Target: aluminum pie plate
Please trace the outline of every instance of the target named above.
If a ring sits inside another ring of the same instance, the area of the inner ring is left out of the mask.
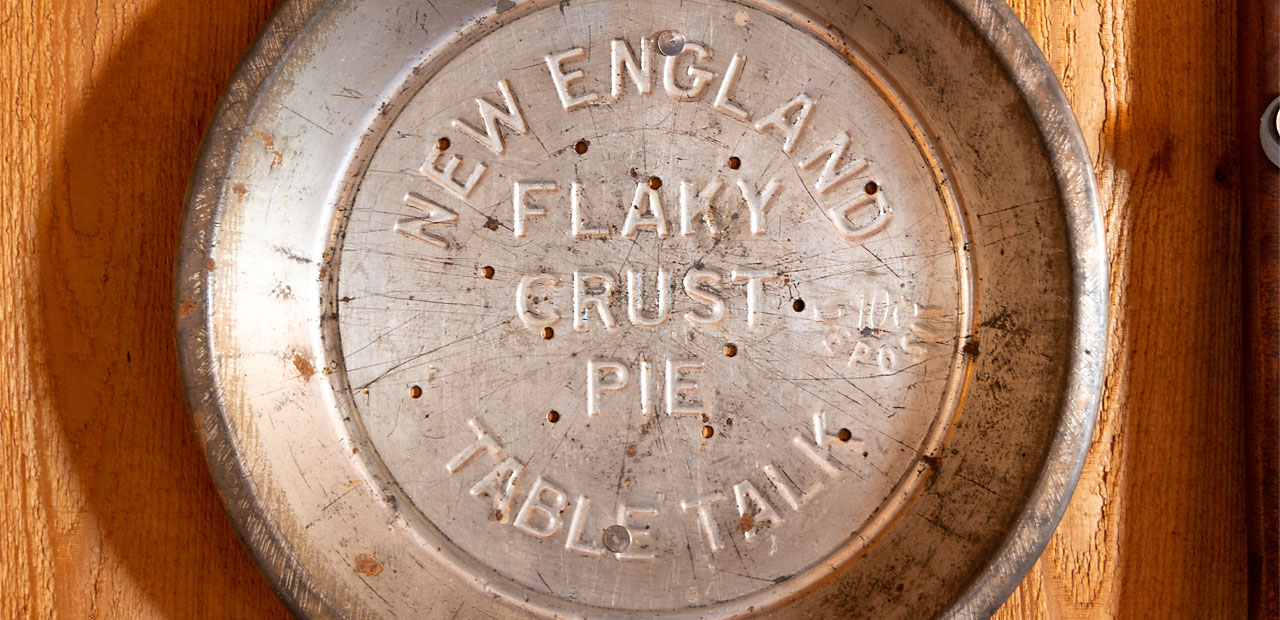
[[[183,226],[176,297],[181,357],[189,403],[229,511],[277,592],[301,615],[314,618],[985,617],[1007,597],[1044,547],[1070,497],[1092,433],[1104,356],[1108,276],[1099,212],[1084,143],[1052,72],[1012,12],[993,1],[656,0],[295,2],[287,3],[249,55],[226,95],[200,159]]]

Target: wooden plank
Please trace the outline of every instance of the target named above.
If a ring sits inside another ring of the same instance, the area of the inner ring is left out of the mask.
[[[1280,169],[1268,160],[1259,139],[1259,124],[1268,106],[1280,95],[1280,4],[1272,0],[1239,0],[1238,69],[1242,227],[1243,336],[1244,340],[1243,389],[1244,421],[1248,460],[1246,476],[1248,527],[1249,617],[1254,620],[1267,620],[1280,617]]]
[[[1104,407],[1083,479],[1064,522],[1034,570],[998,618],[1240,618],[1246,614],[1242,410],[1237,388],[1240,375],[1239,200],[1235,167],[1235,2],[1108,0],[1082,2],[1016,0],[1011,4],[1022,17],[1062,79],[1090,146],[1106,218],[1112,270],[1112,340]]]
[[[288,616],[235,538],[192,437],[179,389],[169,308],[176,225],[196,148],[221,88],[277,0],[9,0],[0,14],[0,69],[4,78],[0,133],[6,146],[0,174],[0,464],[0,618],[267,618]],[[1062,78],[1094,154],[1112,251],[1114,314],[1106,404],[1083,481],[1062,527],[1033,573],[998,616],[1002,618],[1242,618],[1246,604],[1242,408],[1236,389],[1240,376],[1239,197],[1233,164],[1236,145],[1234,3],[1187,0],[1013,0]]]
[[[216,0],[24,0],[6,2],[0,29],[5,96],[0,120],[6,148],[0,167],[0,304],[3,428],[0,459],[0,618],[268,618],[288,616],[239,542],[219,500],[193,436],[179,388],[170,305],[176,233],[186,185],[205,124],[229,75],[271,10],[271,2],[223,2]]]

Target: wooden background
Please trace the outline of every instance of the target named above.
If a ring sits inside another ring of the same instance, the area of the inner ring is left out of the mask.
[[[189,171],[220,91],[277,0],[3,0],[0,27],[0,419],[0,618],[274,618],[287,616],[240,544],[221,506],[186,415],[179,385],[170,307],[175,239]],[[1233,0],[1012,0],[1064,83],[1094,157],[1112,254],[1114,299],[1109,373],[1098,431],[1075,501],[1043,558],[998,616],[1001,620],[1055,618],[1240,618],[1246,610],[1243,420],[1237,387],[1240,371],[1239,199],[1235,167],[1236,130],[1235,5]]]

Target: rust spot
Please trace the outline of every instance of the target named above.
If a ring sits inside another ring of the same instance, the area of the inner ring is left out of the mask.
[[[209,258],[204,261],[203,266],[207,271],[212,272],[216,270],[216,264],[215,259]]]
[[[315,374],[315,370],[312,364],[306,359],[299,354],[295,354],[293,361],[295,367],[304,379],[308,380]]]
[[[185,298],[180,301],[178,309],[181,317],[184,318],[190,317],[195,311],[195,302],[189,298]]]
[[[628,444],[625,450],[626,457],[634,457],[637,452],[637,446],[634,444]]]
[[[504,518],[504,513],[500,510],[495,510],[493,514],[494,520],[498,522],[502,522]]]
[[[243,201],[248,192],[247,188],[244,183],[240,183],[233,186],[232,190],[237,196],[239,201]]]
[[[962,352],[971,357],[977,357],[980,353],[979,341],[970,339],[962,348]]]
[[[739,531],[743,533],[751,531],[755,525],[753,516],[749,514],[744,514],[741,518],[738,527]]]
[[[283,164],[283,154],[274,148],[274,141],[271,136],[262,131],[255,131],[252,135],[260,139],[266,148],[271,151],[273,159],[269,169],[273,169],[278,165]]]
[[[274,142],[271,136],[262,131],[255,131],[252,135],[262,140],[265,146],[270,149],[274,149]]]
[[[318,280],[324,280],[327,276],[327,267],[322,266],[319,270]]]
[[[491,217],[487,217],[484,227],[492,231],[496,231],[500,228],[501,224],[499,221]]]
[[[383,572],[384,568],[380,562],[373,556],[369,554],[359,554],[355,556],[355,570],[360,573],[373,577],[379,576]]]

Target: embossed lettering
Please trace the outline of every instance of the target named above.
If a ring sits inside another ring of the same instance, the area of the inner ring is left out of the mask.
[[[531,310],[528,303],[529,289],[535,285],[543,285],[551,287],[558,287],[563,283],[558,279],[542,275],[525,275],[521,279],[516,292],[516,307],[518,315],[526,327],[530,329],[539,329],[543,327],[554,326],[562,319],[561,315],[553,308],[547,313],[537,313]]]
[[[814,185],[815,189],[820,193],[825,193],[837,186],[869,170],[870,165],[866,160],[859,158],[854,158],[837,171],[837,167],[844,158],[851,140],[847,131],[841,132],[816,149],[798,164],[801,169],[810,169],[826,154],[822,169]]]
[[[940,318],[944,315],[938,308],[922,308],[917,304],[911,304],[912,318],[909,329],[909,334],[901,335],[901,349],[916,362],[926,355],[926,345],[939,339],[939,334],[934,331],[933,320]]]
[[[811,486],[807,491],[801,492],[787,474],[774,464],[767,464],[763,469],[767,477],[783,499],[793,511],[799,511],[809,497],[816,493],[823,487],[820,481]]]
[[[558,191],[559,187],[555,182],[514,182],[512,191],[513,203],[513,231],[516,238],[526,237],[525,224],[527,218],[536,217],[545,217],[547,213],[546,209],[529,202],[529,194],[534,193],[552,193]]]
[[[498,443],[489,431],[486,425],[478,419],[472,419],[467,422],[476,436],[475,440],[446,463],[446,469],[450,474],[454,474],[482,452],[486,452],[493,458],[499,461],[505,457],[506,453],[505,447]]]
[[[792,153],[809,121],[809,116],[816,102],[805,93],[800,93],[795,98],[772,111],[764,117],[757,121],[754,127],[757,132],[763,133],[772,128],[785,137],[783,148],[785,153]]]
[[[659,269],[656,280],[658,302],[656,309],[653,314],[649,314],[644,308],[643,293],[643,274],[632,270],[628,270],[628,317],[632,324],[641,327],[657,327],[666,321],[670,312],[670,282],[671,276],[670,272],[664,269]]]
[[[464,200],[468,199],[479,182],[488,170],[488,166],[482,162],[476,164],[465,182],[459,182],[456,178],[456,172],[464,160],[459,155],[452,155],[442,169],[437,167],[445,152],[437,147],[433,151],[433,157],[419,168],[420,173],[436,183],[445,190]]]
[[[576,238],[599,238],[608,237],[612,234],[608,228],[591,228],[586,222],[582,211],[585,191],[582,184],[574,181],[571,186],[571,235]]]
[[[858,341],[855,345],[846,365],[849,369],[861,364],[870,363],[871,355],[872,351],[871,347],[862,341]]]
[[[598,557],[602,555],[603,551],[602,547],[595,542],[596,536],[583,541],[582,537],[589,515],[591,500],[580,494],[575,503],[576,505],[571,519],[565,546],[565,550],[591,557]]]
[[[666,360],[666,404],[668,415],[685,415],[698,416],[705,413],[710,413],[710,409],[704,401],[698,400],[701,390],[698,382],[690,376],[695,373],[700,373],[705,370],[705,365],[701,361],[689,359]]]
[[[758,535],[757,531],[765,522],[773,526],[782,524],[783,520],[776,510],[750,481],[745,480],[733,486],[734,494],[739,515],[743,517],[742,524],[742,529],[745,539],[751,543]],[[754,512],[749,512],[753,505],[757,508]]]
[[[835,325],[839,323],[845,315],[846,308],[842,305],[837,305],[833,307],[821,307],[814,305],[813,312],[814,321],[823,325]]]
[[[593,271],[583,270],[574,272],[574,313],[573,318],[574,330],[583,331],[588,328],[588,320],[590,308],[595,307],[600,318],[607,329],[611,330],[619,328],[609,309],[609,304],[616,288],[616,284],[612,276],[602,271]],[[598,285],[599,289],[594,288]]]
[[[653,413],[652,396],[654,379],[651,363],[647,360],[642,358],[640,362],[641,380],[641,410],[644,415],[649,415]]]
[[[814,415],[813,421],[814,427],[814,440],[811,444],[799,435],[793,436],[793,444],[807,457],[830,477],[839,477],[844,471],[830,458],[830,447],[826,439],[827,435],[827,426],[825,413],[821,412]]]
[[[877,365],[882,373],[886,373],[890,372],[897,366],[896,355],[893,348],[886,346],[882,346],[877,353]]]
[[[730,100],[739,80],[745,64],[746,57],[736,53],[731,60],[713,103],[714,108],[728,115],[741,121],[749,121],[751,114]]]
[[[664,62],[663,83],[665,92],[674,99],[681,101],[695,101],[701,98],[705,91],[708,84],[714,77],[714,73],[697,66],[697,61],[705,62],[711,60],[711,54],[703,45],[693,42],[687,42],[679,54],[666,57]],[[686,55],[691,55],[695,57],[686,71],[686,75],[693,80],[687,88],[679,85],[676,79],[676,72],[679,60]]]
[[[704,533],[705,538],[709,548],[713,553],[724,549],[724,544],[717,525],[711,513],[711,507],[726,501],[725,495],[718,493],[699,497],[695,502],[681,501],[682,510],[686,513],[696,512],[699,524]]]
[[[763,190],[758,192],[744,180],[740,179],[736,182],[743,198],[749,208],[750,216],[750,231],[753,236],[764,236],[764,214],[774,199],[777,191],[782,184],[771,178]]]
[[[828,210],[828,215],[839,233],[846,239],[852,241],[860,240],[883,230],[890,223],[892,211],[885,197],[885,192],[881,191],[874,195],[863,194],[854,197],[842,204]],[[861,225],[854,224],[850,219],[853,214],[867,209],[874,206],[874,214],[869,222]]]
[[[506,523],[510,521],[511,506],[517,492],[518,482],[524,471],[524,465],[519,460],[512,458],[506,458],[482,479],[471,488],[470,495],[481,500],[487,498],[492,501],[494,511],[493,516],[499,523]]]
[[[694,220],[700,216],[711,235],[715,235],[719,233],[715,220],[711,204],[723,187],[723,183],[718,180],[712,180],[698,192],[694,183],[686,181],[680,182],[680,221],[681,235],[686,237],[695,236]]]
[[[652,520],[660,514],[657,509],[637,506],[628,506],[624,503],[619,503],[616,516],[617,524],[626,527],[631,537],[632,543],[626,551],[614,554],[617,559],[627,561],[655,559],[656,554],[651,552],[643,552],[639,550],[651,548],[652,534]]]
[[[692,309],[685,313],[684,318],[690,323],[706,327],[713,327],[718,325],[725,319],[726,307],[724,299],[714,291],[704,285],[721,285],[725,279],[722,274],[714,270],[700,270],[694,269],[686,273],[683,283],[687,295],[692,299],[709,307],[707,311]]]
[[[546,539],[554,537],[562,527],[563,521],[561,514],[567,505],[567,497],[564,491],[539,476],[534,483],[513,524],[515,528],[538,538]]]
[[[527,135],[528,129],[524,117],[507,80],[503,79],[496,84],[502,96],[506,111],[501,110],[494,104],[483,98],[475,98],[485,131],[483,134],[471,125],[459,119],[452,120],[452,126],[471,137],[498,155],[505,154],[505,144],[499,123],[506,126],[520,135]]]
[[[618,391],[624,389],[629,381],[629,371],[624,362],[611,359],[592,359],[587,362],[587,411],[590,416],[595,416],[601,413],[602,392],[607,391]]]
[[[580,47],[576,47],[556,54],[546,56],[544,60],[551,74],[559,98],[565,111],[569,111],[583,106],[595,104],[599,99],[599,95],[594,92],[588,92],[581,95],[575,95],[570,92],[570,84],[584,78],[585,74],[582,70],[576,69],[568,72],[564,71],[563,63],[584,58],[587,54],[586,50]]]
[[[442,235],[427,231],[429,227],[455,223],[459,219],[456,212],[419,194],[411,192],[406,194],[403,200],[405,204],[424,211],[425,215],[421,217],[406,218],[398,220],[394,226],[394,230],[399,233],[425,242],[438,248],[447,249],[451,244],[450,240]]]
[[[897,313],[888,290],[881,289],[868,296],[859,294],[859,314],[857,326],[859,329],[868,328],[874,329],[881,328],[887,328],[891,317],[896,319]]]
[[[624,70],[627,72],[641,95],[649,95],[652,91],[652,71],[651,62],[653,47],[653,42],[649,37],[641,38],[641,56],[638,64],[628,43],[620,39],[611,40],[611,97],[615,100],[620,99],[623,93],[624,85]]]
[[[647,183],[637,183],[632,203],[623,225],[621,232],[624,237],[635,237],[638,228],[654,228],[661,239],[669,236],[668,224],[660,194]]]
[[[725,470],[705,484],[675,485],[662,467],[645,474],[633,466],[666,450],[733,451],[750,424],[752,402],[738,403],[751,385],[731,386],[719,371],[766,386],[773,373],[759,374],[753,365],[770,354],[764,325],[812,318],[810,334],[775,356],[822,354],[813,362],[852,378],[887,373],[929,360],[934,348],[954,348],[948,327],[965,309],[928,281],[949,274],[948,265],[928,264],[929,246],[947,244],[932,226],[909,245],[923,247],[877,262],[921,281],[886,290],[867,288],[866,274],[840,268],[823,253],[885,231],[891,224],[895,194],[885,189],[901,176],[881,173],[869,156],[884,147],[894,165],[915,165],[910,145],[862,143],[862,132],[813,122],[817,102],[843,89],[843,82],[816,81],[810,91],[796,93],[805,76],[780,80],[753,55],[750,76],[745,54],[718,49],[721,71],[708,44],[661,38],[613,38],[594,29],[597,48],[575,47],[543,57],[565,117],[534,119],[523,115],[530,91],[514,89],[509,79],[486,79],[457,94],[448,116],[431,116],[444,132],[462,133],[496,155],[485,155],[465,141],[452,152],[445,137],[421,164],[421,173],[433,181],[404,194],[402,212],[380,212],[396,233],[444,250],[462,248],[467,256],[451,263],[486,310],[515,287],[515,311],[531,347],[585,358],[587,377],[570,377],[569,385],[587,392],[586,422],[573,416],[577,410],[547,394],[529,401],[539,414],[524,424],[548,432],[596,431],[602,416],[664,415],[693,417],[664,428],[651,419],[629,439],[604,428],[623,467],[586,474],[558,448],[543,452],[526,438],[508,450],[477,417],[463,416],[474,436],[444,464],[448,486],[464,497],[445,517],[458,520],[452,527],[511,536],[513,530],[544,541],[545,561],[614,557],[620,561],[649,561],[685,546],[684,530],[697,528],[710,552],[691,556],[692,569],[676,556],[680,575],[695,577],[736,563],[725,546],[773,545],[750,553],[770,557],[796,535],[845,536],[858,522],[845,529],[822,523],[823,515],[797,513],[826,504],[823,493],[852,493],[847,504],[861,506],[860,494],[878,502],[901,477],[897,462],[883,471],[872,465],[848,429],[829,433],[825,412],[812,415],[812,430],[789,430],[756,446],[787,454],[758,454],[754,461],[705,459],[702,467],[757,468],[763,475]],[[481,229],[460,233],[458,200],[487,202],[474,225],[497,231],[506,223],[493,220],[491,193],[504,194],[506,181],[512,184],[512,244]],[[510,138],[514,152],[537,147],[530,133],[544,127],[558,134],[546,155],[565,176],[521,178],[518,168],[545,169],[543,156],[503,160]],[[641,133],[657,88],[657,97],[680,109],[664,139]],[[912,410],[885,427],[889,437],[911,442],[926,416],[952,413]],[[812,246],[811,252],[761,258],[766,235],[778,235],[777,242]],[[935,327],[904,294],[944,304],[947,314]],[[783,277],[789,290],[813,277],[829,284],[782,303]],[[630,329],[621,348],[600,340],[598,320],[609,337]],[[853,115],[894,124],[878,105]],[[570,111],[595,104],[596,129],[587,117],[568,119]],[[702,585],[686,596],[691,603],[719,598]],[[778,163],[792,162],[800,178],[793,183],[776,171]],[[701,160],[679,150],[699,144],[712,149]],[[543,572],[547,589],[574,577]],[[678,222],[671,222],[665,208],[678,191]],[[603,82],[603,41],[609,41],[608,90]],[[674,270],[681,269],[684,298],[671,288]],[[826,215],[837,236],[811,224]],[[726,588],[752,591],[749,580],[734,580]],[[479,188],[491,166],[501,179]],[[558,487],[550,479],[571,476],[575,486]],[[752,141],[784,151],[759,154]],[[422,346],[398,345],[396,359]],[[484,281],[470,274],[485,263]],[[635,184],[632,202],[624,201],[630,182]],[[870,520],[863,510],[843,516]],[[424,388],[439,372],[417,380]],[[562,186],[569,188],[569,205],[563,204]],[[919,207],[933,214],[933,198]],[[651,230],[654,242],[637,243]],[[676,540],[664,535],[677,525]],[[424,396],[418,386],[407,397]],[[710,37],[714,30],[690,29]]]
[[[731,278],[736,282],[747,281],[747,308],[748,314],[747,321],[748,327],[753,328],[760,324],[760,316],[762,312],[762,306],[763,286],[764,282],[775,280],[777,275],[769,272],[753,271],[742,271],[734,270]]]

